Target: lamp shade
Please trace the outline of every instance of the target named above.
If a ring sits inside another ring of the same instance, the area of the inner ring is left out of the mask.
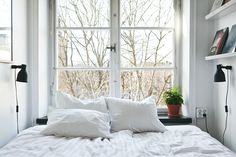
[[[24,82],[27,83],[27,79],[28,77],[26,69],[26,65],[24,64],[20,65],[12,65],[11,68],[14,69],[21,69],[18,73],[16,81],[20,82]]]
[[[222,70],[222,65],[220,64],[218,65],[217,66],[217,70],[214,77],[214,82],[225,82],[225,75],[223,71]]]
[[[16,81],[21,82],[27,82],[28,75],[27,74],[26,69],[26,65],[24,64],[21,65],[21,70],[18,72],[17,79]]]

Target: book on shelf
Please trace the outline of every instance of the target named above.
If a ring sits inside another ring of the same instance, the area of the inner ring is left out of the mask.
[[[214,55],[221,54],[223,48],[225,43],[228,36],[229,29],[228,27],[217,31],[215,35],[214,39],[212,43],[212,46],[211,46],[209,55]]]
[[[222,5],[223,5],[229,2],[230,1],[232,0],[224,0]]]
[[[225,0],[215,0],[211,9],[211,12],[215,10],[223,5],[223,1]]]
[[[227,39],[222,51],[222,53],[229,53],[234,52],[236,51],[235,47],[236,49],[236,24],[232,26],[231,31],[230,31]]]

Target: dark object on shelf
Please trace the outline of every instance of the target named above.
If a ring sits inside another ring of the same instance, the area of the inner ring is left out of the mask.
[[[210,49],[210,54],[208,55],[216,55],[221,53],[225,43],[228,36],[229,29],[228,27],[217,31],[214,38],[212,45]]]
[[[221,70],[223,69],[232,70],[232,66],[223,66],[222,64],[218,64],[220,65],[217,65],[217,70],[214,77],[214,82],[225,82],[225,75],[223,71]]]
[[[159,115],[159,118],[162,123],[166,125],[184,125],[191,124],[192,122],[192,118],[183,116],[177,117],[172,117],[165,115]],[[37,118],[36,120],[36,124],[41,125],[46,125],[48,120],[47,116],[41,118]]]
[[[230,1],[232,0],[224,0],[222,5],[223,5],[229,2]]]
[[[223,5],[223,0],[215,0],[211,9],[211,12],[217,9]]]
[[[230,53],[235,52],[236,40],[236,25],[233,25],[230,32],[226,42],[222,51],[222,53]]]
[[[43,116],[45,117],[37,118],[36,120],[36,124],[41,125],[46,125],[48,120],[47,116]]]
[[[16,105],[17,121],[17,133],[19,133],[19,117],[18,119],[19,107],[18,101],[17,86],[16,81],[19,82],[27,83],[27,78],[28,78],[27,76],[26,65],[24,64],[20,65],[13,65],[12,64],[11,69],[14,69],[15,71],[15,89],[16,101]],[[16,69],[21,69],[18,73],[17,78],[16,75]]]

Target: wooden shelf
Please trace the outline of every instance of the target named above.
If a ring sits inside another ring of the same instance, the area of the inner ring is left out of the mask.
[[[207,15],[205,17],[206,20],[214,20],[222,17],[236,11],[236,0],[232,0],[222,6],[211,12]]]
[[[216,55],[208,56],[205,57],[205,60],[212,60],[221,59],[225,58],[236,57],[236,52],[232,53],[228,53]]]

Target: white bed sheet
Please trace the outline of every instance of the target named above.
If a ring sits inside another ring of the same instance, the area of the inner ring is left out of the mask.
[[[198,128],[194,126],[167,126],[168,131],[164,133],[143,133],[135,134],[128,130],[117,132],[112,134],[113,138],[111,140],[99,138],[93,140],[82,138],[71,138],[48,136],[42,136],[39,132],[46,126],[35,126],[24,131],[17,136],[17,138],[12,141],[1,149],[0,150],[0,157],[92,157],[90,156],[99,157],[173,157],[171,156],[181,157],[232,157],[236,155],[208,134],[202,131]]]

